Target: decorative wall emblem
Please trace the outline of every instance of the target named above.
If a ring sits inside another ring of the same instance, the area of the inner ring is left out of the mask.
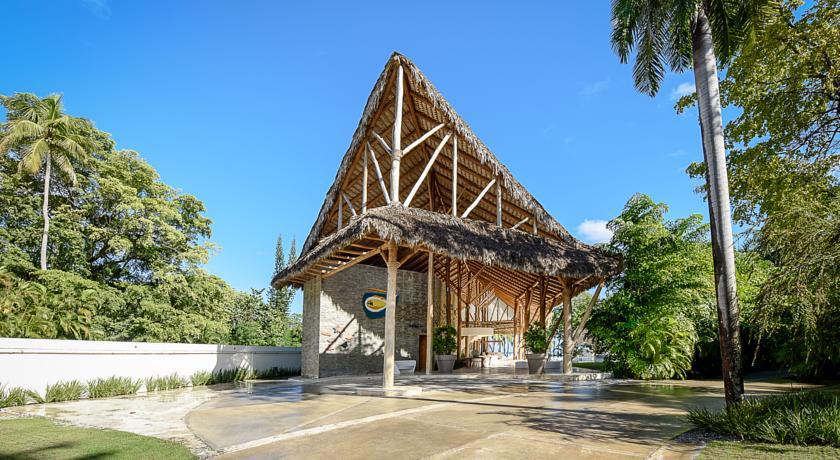
[[[378,289],[368,289],[362,296],[363,309],[367,317],[372,319],[383,318],[386,312],[386,291]],[[399,300],[399,296],[397,296],[397,301]]]

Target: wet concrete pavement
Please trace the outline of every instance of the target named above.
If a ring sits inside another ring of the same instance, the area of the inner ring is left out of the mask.
[[[222,458],[378,458],[545,458],[644,458],[649,456],[677,458],[689,457],[690,449],[670,450],[666,441],[688,428],[682,417],[689,407],[716,407],[724,404],[720,382],[692,381],[646,382],[601,381],[571,383],[480,375],[476,376],[400,377],[398,385],[422,386],[424,393],[413,397],[385,398],[355,395],[358,389],[378,384],[380,377],[249,383],[172,391],[139,396],[49,404],[16,408],[17,413],[48,416],[79,425],[104,427],[175,440],[184,443],[203,458],[220,454]],[[790,384],[750,381],[747,392],[759,394],[790,390]]]

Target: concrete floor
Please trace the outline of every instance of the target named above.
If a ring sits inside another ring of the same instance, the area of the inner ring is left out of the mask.
[[[180,390],[140,396],[28,406],[15,409],[16,413],[48,416],[79,425],[104,427],[171,439],[184,443],[201,457],[242,458],[319,458],[338,456],[344,459],[365,458],[548,458],[689,458],[692,446],[672,447],[667,440],[688,428],[682,417],[688,407],[723,405],[721,383],[698,381],[638,382],[617,381],[567,382],[552,380],[532,380],[500,374],[470,374],[449,376],[401,376],[397,384],[423,387],[420,396],[393,398],[357,396],[355,391],[379,384],[380,377],[323,379],[317,382],[297,381],[263,382]],[[749,393],[758,394],[788,390],[789,384],[756,381],[747,384]]]

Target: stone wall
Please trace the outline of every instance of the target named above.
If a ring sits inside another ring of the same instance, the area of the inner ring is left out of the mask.
[[[382,373],[383,355],[384,318],[368,318],[363,309],[362,296],[371,289],[386,290],[387,272],[385,268],[358,264],[323,280],[310,280],[304,288],[303,341],[302,353],[303,365],[303,375],[309,377],[377,373]],[[426,316],[426,273],[398,271],[398,297],[396,315],[396,359],[419,359],[419,335],[425,334]]]

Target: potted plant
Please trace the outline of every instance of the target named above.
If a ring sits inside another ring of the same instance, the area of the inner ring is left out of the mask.
[[[454,366],[456,357],[453,352],[455,351],[457,346],[456,341],[456,329],[450,325],[434,328],[433,349],[439,373],[451,373]]]
[[[548,348],[548,339],[546,329],[535,323],[531,325],[524,335],[525,346],[529,353],[526,354],[530,374],[539,374],[543,372],[545,362],[546,352]]]

